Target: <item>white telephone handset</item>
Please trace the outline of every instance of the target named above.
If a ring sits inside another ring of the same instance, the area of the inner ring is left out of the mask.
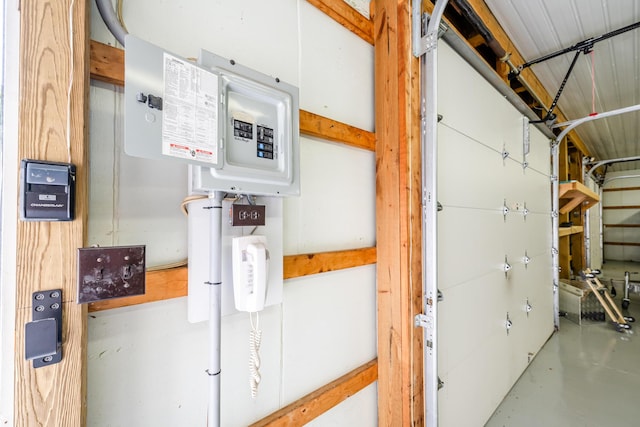
[[[269,255],[267,248],[267,241],[265,236],[251,236],[235,237],[232,241],[232,253],[234,296],[235,306],[238,311],[255,312],[263,310],[266,298]]]

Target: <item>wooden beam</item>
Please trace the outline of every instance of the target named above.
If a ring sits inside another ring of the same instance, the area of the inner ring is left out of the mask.
[[[67,222],[17,222],[16,275],[16,330],[14,419],[17,426],[84,426],[86,421],[86,403],[87,307],[75,303],[76,285],[76,248],[84,246],[88,201],[87,157],[88,99],[89,77],[88,68],[88,26],[89,2],[64,0],[21,1],[20,20],[20,52],[19,89],[20,95],[18,141],[18,160],[25,158],[73,163],[77,166],[76,183],[75,220]],[[31,361],[25,361],[24,344],[24,325],[32,319],[32,292],[62,288],[62,317],[63,359],[59,364],[33,369]]]
[[[300,133],[308,136],[317,137],[359,148],[369,150],[375,150],[375,135],[371,132],[360,129],[304,110],[300,110]],[[90,45],[90,64],[91,78],[111,84],[124,86],[124,50],[91,40]]]
[[[300,132],[304,135],[322,138],[327,140],[341,143],[355,147],[373,151],[375,148],[375,137],[374,133],[363,130],[304,110],[300,110]]]
[[[640,209],[640,205],[627,205],[621,206],[623,205],[619,206],[603,206],[603,209],[613,210],[630,209]]]
[[[640,246],[640,243],[634,242],[617,242],[605,241],[604,244],[607,245],[627,246]]]
[[[407,0],[375,0],[374,5],[375,66],[376,194],[378,313],[378,422],[380,426],[422,426],[424,421],[422,330],[413,326],[414,315],[422,312],[421,227],[421,182],[419,62],[411,53],[411,2]]]
[[[307,254],[287,256],[284,257],[284,280],[288,279],[337,270],[372,264],[376,263],[376,247],[342,251],[327,252],[315,254]]]
[[[308,0],[308,2],[320,10],[352,32],[357,35],[370,44],[373,44],[373,26],[372,21],[368,19],[348,4],[343,0]]]
[[[603,223],[604,227],[613,228],[640,228],[640,224],[604,224]]]
[[[125,65],[125,59],[124,50],[92,40],[90,42],[90,70],[91,78],[115,85],[124,86],[125,76],[124,77]]]
[[[624,187],[622,188],[617,188],[603,189],[604,192],[608,192],[625,191],[633,191],[640,190],[640,187]]]
[[[187,267],[180,267],[165,270],[151,271],[146,274],[146,291],[144,295],[94,302],[89,304],[89,312],[99,311],[129,306],[175,298],[187,296]]]
[[[468,43],[475,48],[477,48],[482,45],[487,43],[486,42],[483,36],[479,34],[476,34],[467,39]]]
[[[376,247],[368,248],[310,254],[306,254],[285,256],[283,260],[283,279],[288,279],[326,272],[372,264],[376,262]],[[145,295],[96,302],[89,304],[89,311],[92,312],[135,305],[187,296],[187,267],[169,269],[148,272],[146,276],[146,291]]]
[[[329,410],[374,382],[377,378],[377,360],[373,360],[291,404],[253,424],[249,427],[289,427],[302,426]]]

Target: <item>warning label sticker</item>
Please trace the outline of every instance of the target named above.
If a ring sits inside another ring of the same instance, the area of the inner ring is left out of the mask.
[[[218,164],[218,76],[197,67],[189,62],[165,53],[163,70],[164,80],[163,106],[162,153],[169,156],[196,160],[202,162]]]

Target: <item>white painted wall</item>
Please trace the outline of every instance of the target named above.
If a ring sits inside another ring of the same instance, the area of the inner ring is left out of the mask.
[[[0,67],[4,66],[3,78],[2,117],[3,124],[0,145],[1,162],[0,195],[0,346],[0,425],[13,426],[14,388],[15,327],[16,237],[18,173],[18,108],[19,96],[18,92],[19,50],[19,14],[15,2],[0,2],[0,21],[4,30],[3,40],[4,46],[4,64],[0,61]]]
[[[146,0],[124,3],[124,15],[129,32],[182,56],[195,57],[201,47],[300,87],[300,108],[368,130],[374,130],[373,48],[303,0],[161,2]],[[251,400],[248,384],[248,349],[249,319],[245,313],[224,317],[222,335],[222,426],[242,426],[259,419],[376,357],[376,313],[375,266],[367,266],[286,281],[282,305],[267,308],[261,315],[262,341],[262,381],[257,399]],[[207,324],[187,324],[186,298],[91,314],[89,321],[88,416],[89,426],[153,426],[204,425],[206,418],[207,382]],[[90,139],[91,143],[89,245],[146,244],[149,264],[156,265],[186,258],[186,223],[177,205],[187,193],[186,166],[133,158],[122,154],[122,90],[95,81],[91,86]],[[315,139],[301,137],[301,197],[284,200],[284,253],[292,254],[375,246],[375,158],[373,153]],[[310,425],[372,426],[377,424],[377,400],[375,383],[314,421]],[[91,38],[114,44],[92,4]]]
[[[548,139],[531,126],[531,150],[526,171],[522,166],[522,116],[478,74],[445,44],[441,42],[439,52],[439,113],[444,116],[439,126],[438,184],[439,200],[444,208],[438,215],[439,287],[445,298],[440,304],[439,331],[440,343],[439,374],[445,386],[439,391],[440,427],[471,427],[483,425],[527,366],[531,355],[536,354],[553,331],[551,244],[550,152]],[[507,312],[513,324],[508,335],[505,327]],[[506,255],[512,268],[506,275],[503,269]],[[504,217],[502,208],[505,202],[511,211]],[[534,309],[526,314],[527,299]],[[509,157],[503,161],[502,150],[509,151]],[[523,214],[525,202],[529,212],[525,219]],[[527,266],[524,262],[525,252],[531,260]]]
[[[604,233],[604,242],[640,243],[640,228],[616,228],[606,227],[606,224],[640,224],[640,210],[636,209],[604,209],[603,213]],[[629,187],[640,187],[640,170],[630,170],[632,171],[612,172],[607,173],[605,182],[604,189],[611,189]],[[628,246],[604,244],[604,260],[630,261],[640,262],[640,246]],[[640,205],[640,190],[630,190],[628,191],[603,191],[603,207],[611,206]]]

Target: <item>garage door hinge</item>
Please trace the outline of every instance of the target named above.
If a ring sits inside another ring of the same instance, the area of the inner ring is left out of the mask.
[[[424,314],[417,314],[414,319],[414,323],[416,327],[430,328],[433,327],[433,318]]]

